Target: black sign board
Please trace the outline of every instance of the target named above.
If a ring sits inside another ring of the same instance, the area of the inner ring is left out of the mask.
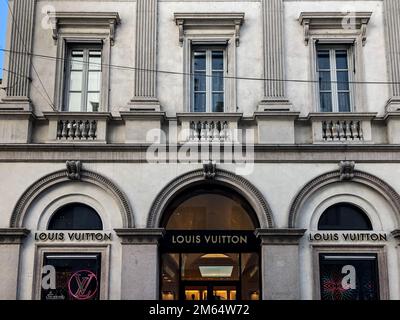
[[[184,231],[172,230],[174,231],[167,231],[160,243],[162,251],[175,252],[221,252],[219,251],[228,252],[247,252],[257,251],[260,243],[252,231],[212,231],[208,230]]]

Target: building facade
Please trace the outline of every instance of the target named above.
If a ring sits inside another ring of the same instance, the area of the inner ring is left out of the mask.
[[[396,0],[212,0],[92,0],[10,0],[2,89],[0,93],[0,259],[1,299],[74,299],[255,300],[301,299],[356,300],[400,299],[400,3]]]

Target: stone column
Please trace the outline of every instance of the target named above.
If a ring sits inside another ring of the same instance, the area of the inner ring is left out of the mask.
[[[302,229],[256,229],[256,236],[260,237],[262,245],[261,255],[262,255],[261,271],[262,283],[262,290],[263,300],[295,300],[300,299],[299,247],[299,241],[306,230]]]
[[[115,229],[117,235],[121,238],[122,250],[121,299],[128,300],[154,300],[158,299],[159,291],[159,264],[158,241],[164,234],[164,229],[133,229]]]
[[[276,79],[281,80],[285,79],[284,34],[284,9],[283,0],[262,0],[263,26],[263,33],[264,37],[263,41],[264,45],[264,79]],[[274,81],[264,80],[264,97],[259,106],[259,111],[278,110],[288,111],[292,108],[286,96],[285,89],[285,82],[281,81]]]
[[[132,109],[146,109],[158,111],[161,109],[157,97],[157,91],[156,84],[157,74],[155,71],[157,68],[157,51],[158,5],[158,0],[137,0],[136,5],[136,40],[135,63],[135,79],[134,96],[131,101],[131,105]]]
[[[29,234],[29,230],[20,228],[7,228],[5,229],[0,229],[0,281],[1,285],[0,296],[0,300],[16,300],[17,298],[18,282],[20,251],[21,244],[24,238]]]
[[[389,81],[394,83],[390,85],[390,98],[387,105],[387,110],[388,112],[400,110],[400,0],[384,0],[384,11],[385,23],[386,41],[387,45],[386,49],[387,53],[387,61],[389,77]]]
[[[12,7],[12,13],[9,14],[11,29],[9,41],[9,52],[7,52],[9,59],[7,65],[8,72],[7,77],[6,97],[3,98],[3,102],[8,104],[5,107],[9,109],[30,110],[29,90],[31,62],[31,56],[25,53],[30,53],[32,49],[34,19],[35,5],[36,1],[30,0],[15,0],[9,3]]]

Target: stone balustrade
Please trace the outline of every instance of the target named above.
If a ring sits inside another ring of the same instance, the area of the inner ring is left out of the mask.
[[[75,140],[95,140],[97,136],[96,137],[97,127],[97,120],[59,120],[57,128],[57,139],[66,139],[66,140],[70,139]]]
[[[95,143],[93,142],[102,143],[107,143],[107,125],[111,117],[110,113],[87,113],[81,112],[77,113],[67,112],[50,112],[48,113],[44,113],[44,117],[49,121],[49,127],[47,142],[70,143]]]
[[[360,141],[363,140],[363,136],[362,121],[354,120],[331,120],[327,121],[322,121],[322,136],[324,140],[329,141],[347,141],[351,140],[356,141],[356,140]]]
[[[307,120],[311,121],[313,138],[313,143],[372,143],[372,120],[376,118],[376,113],[354,113],[310,113]]]
[[[218,113],[210,114],[206,113],[202,114],[189,113],[185,114],[178,114],[178,118],[181,126],[179,142],[197,142],[201,143],[222,142],[238,142],[238,122],[241,117],[241,114],[225,113]]]
[[[200,142],[198,141],[218,142],[223,141],[221,142],[231,141],[232,134],[228,128],[228,121],[190,121],[190,130],[189,141]]]

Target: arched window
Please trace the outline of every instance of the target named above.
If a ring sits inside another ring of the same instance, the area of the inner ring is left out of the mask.
[[[325,210],[321,216],[318,223],[318,229],[321,230],[372,230],[372,226],[370,220],[362,210],[355,206],[351,204],[347,203],[340,203],[332,206]]]
[[[258,227],[258,221],[256,221],[256,216],[252,209],[244,199],[238,194],[230,190],[220,187],[214,188],[210,186],[205,186],[201,187],[197,187],[189,190],[179,197],[170,205],[167,213],[164,218],[163,224],[167,230],[253,230]]]
[[[54,214],[50,220],[48,227],[49,230],[103,230],[103,225],[100,217],[94,209],[84,204],[78,203],[72,203],[64,206],[57,210]]]

